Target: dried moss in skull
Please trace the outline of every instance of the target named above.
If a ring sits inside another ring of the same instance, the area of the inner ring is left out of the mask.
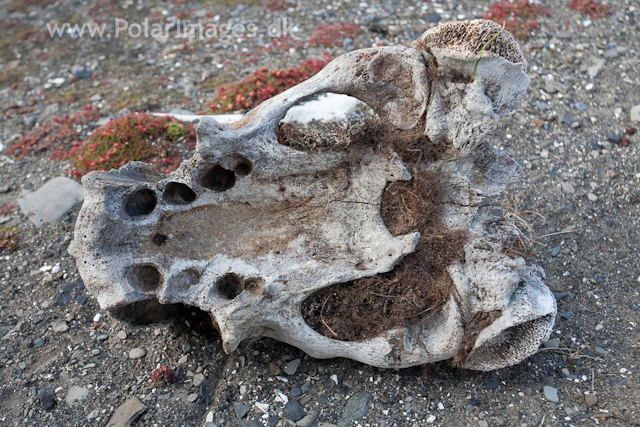
[[[447,359],[464,368],[488,370],[519,362],[536,351],[540,343],[547,339],[555,320],[556,302],[544,282],[544,272],[513,253],[502,253],[515,234],[497,201],[507,185],[521,177],[521,170],[511,158],[482,143],[503,115],[515,108],[529,84],[524,59],[511,35],[504,31],[485,51],[472,80],[480,43],[490,40],[501,28],[488,20],[447,23],[426,32],[410,47],[382,47],[353,51],[335,59],[314,77],[266,101],[229,127],[217,123],[213,118],[203,117],[198,125],[196,154],[170,175],[157,174],[149,165],[134,162],[111,172],[93,172],[84,177],[85,199],[75,231],[80,274],[102,307],[118,318],[137,324],[169,320],[181,306],[193,306],[211,314],[228,353],[248,338],[271,337],[298,347],[317,358],[346,357],[380,367],[405,367]],[[378,114],[376,119],[304,130],[280,122],[292,105],[323,91],[346,94],[364,101]]]

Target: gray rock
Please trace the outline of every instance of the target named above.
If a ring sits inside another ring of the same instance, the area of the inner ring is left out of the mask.
[[[555,296],[556,301],[559,301],[565,299],[568,295],[568,293],[564,292],[553,292],[554,298]]]
[[[552,248],[551,252],[551,256],[554,257],[555,257],[559,254],[561,250],[561,246],[557,246],[557,247]]]
[[[54,389],[47,389],[46,387],[42,387],[38,392],[38,396],[41,406],[46,410],[51,410],[55,406]]]
[[[296,422],[296,426],[303,427],[310,427],[314,424],[317,419],[319,415],[319,411],[315,410],[310,410],[303,418]]]
[[[59,221],[70,209],[83,202],[84,194],[82,185],[71,179],[63,177],[57,177],[51,180],[34,192],[26,194],[23,198],[18,199],[18,203],[21,209],[25,214],[30,216],[31,221],[38,227],[45,223],[49,223]]]
[[[296,400],[292,399],[285,405],[284,409],[285,415],[286,413],[288,419],[295,422],[301,420],[306,414],[306,412],[300,403]]]
[[[129,427],[134,420],[148,408],[136,397],[132,397],[116,409],[106,427]]]
[[[65,402],[69,405],[72,405],[86,401],[92,398],[87,387],[72,386],[69,390],[65,398]]]
[[[488,422],[485,420],[479,420],[478,423],[479,427],[488,427]]]
[[[285,364],[282,370],[288,375],[294,375],[299,367],[301,363],[301,359],[295,359]]]
[[[605,60],[601,58],[597,58],[593,57],[590,61],[590,65],[588,66],[587,67],[587,72],[590,77],[593,78],[597,77],[597,76],[604,66],[605,64]]]
[[[34,343],[37,348],[41,348],[43,345],[44,347],[45,341],[41,338],[37,338]]]
[[[88,420],[92,420],[98,417],[100,413],[100,411],[96,409],[96,410],[91,411],[87,418]]]
[[[543,386],[543,391],[545,399],[549,401],[554,403],[558,403],[559,402],[558,391],[556,388],[549,386]]]
[[[198,398],[198,394],[196,393],[192,393],[187,397],[188,402],[192,403],[196,401]]]
[[[204,375],[205,374],[200,373],[193,375],[193,379],[192,381],[193,385],[197,387],[201,385],[205,380],[206,379]]]
[[[59,320],[55,322],[54,323],[52,328],[54,332],[58,333],[62,333],[67,332],[69,328],[67,322],[64,320]]]
[[[10,191],[10,187],[7,185],[2,185],[4,186],[0,186],[0,194],[8,193]]]
[[[630,118],[633,122],[638,123],[640,123],[640,104],[637,105],[631,108],[630,113]]]
[[[146,351],[144,349],[140,348],[133,348],[129,353],[129,358],[132,359],[137,359],[142,358],[146,355]]]
[[[236,414],[238,418],[242,418],[245,417],[248,412],[249,412],[250,408],[240,402],[234,402],[233,407]]]
[[[555,339],[551,339],[542,344],[542,348],[554,349],[558,349],[560,345],[560,340],[557,338],[553,338]]]
[[[609,59],[617,58],[619,55],[617,48],[610,48],[604,52],[603,57]]]
[[[596,347],[595,350],[595,352],[601,355],[606,356],[608,355],[608,352],[604,349],[600,347]]]
[[[339,427],[348,426],[353,421],[365,417],[369,412],[370,406],[373,402],[373,397],[370,393],[363,391],[355,394],[350,398],[345,406],[342,417],[338,423]]]

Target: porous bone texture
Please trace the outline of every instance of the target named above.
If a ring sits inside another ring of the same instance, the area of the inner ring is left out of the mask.
[[[529,84],[525,61],[511,35],[505,32],[484,51],[475,76],[471,78],[482,47],[501,27],[486,20],[443,24],[427,32],[410,47],[386,47],[358,50],[336,58],[316,76],[268,100],[231,125],[221,125],[209,117],[202,117],[197,129],[198,142],[195,154],[175,172],[163,176],[144,163],[132,162],[118,170],[91,173],[84,177],[85,199],[75,230],[78,266],[85,284],[96,296],[101,307],[120,319],[136,324],[166,321],[182,306],[193,306],[210,313],[229,353],[247,338],[270,337],[295,345],[316,358],[345,357],[380,367],[400,368],[463,356],[459,365],[472,369],[489,370],[513,364],[531,355],[550,334],[557,308],[541,269],[504,255],[501,250],[514,234],[496,201],[507,185],[521,177],[520,167],[508,156],[482,144],[485,136],[495,128],[498,118],[515,108]],[[301,313],[301,303],[312,294],[331,285],[387,272],[415,248],[419,233],[391,236],[380,215],[381,197],[388,182],[412,179],[399,157],[374,151],[372,147],[312,153],[277,144],[277,125],[291,107],[313,94],[325,92],[347,94],[368,103],[380,117],[399,129],[421,129],[432,144],[453,146],[454,157],[421,164],[437,176],[443,195],[443,222],[449,230],[469,230],[463,259],[448,268],[455,289],[435,314],[413,325],[397,327],[360,342],[342,341],[323,336],[307,325]],[[482,313],[494,313],[495,319],[469,338],[468,326]]]

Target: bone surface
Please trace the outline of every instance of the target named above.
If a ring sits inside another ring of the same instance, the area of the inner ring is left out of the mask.
[[[536,352],[540,344],[547,340],[555,321],[556,305],[539,266],[528,266],[522,257],[508,256],[504,248],[518,237],[497,202],[507,185],[522,177],[521,168],[508,156],[484,144],[484,137],[495,129],[499,118],[516,108],[529,83],[525,61],[511,34],[503,32],[481,53],[483,47],[501,28],[493,22],[479,20],[443,24],[424,33],[410,48],[397,46],[357,50],[338,57],[314,77],[266,101],[229,126],[207,117],[199,120],[196,153],[170,175],[159,174],[148,165],[134,161],[115,171],[90,173],[82,179],[86,195],[75,230],[78,268],[87,287],[95,294],[101,307],[120,319],[139,325],[170,320],[183,306],[194,306],[209,313],[220,333],[226,352],[233,352],[245,338],[270,337],[293,345],[318,358],[345,357],[384,368],[399,368],[451,359],[460,367],[489,371],[519,362]],[[428,314],[361,340],[343,340],[310,327],[302,312],[303,303],[315,293],[336,284],[348,283],[389,272],[415,251],[422,234],[415,232],[392,235],[381,216],[382,197],[390,183],[414,180],[416,168],[437,178],[443,230],[462,230],[467,236],[459,257],[445,269],[452,291]],[[368,104],[382,121],[395,129],[424,136],[422,152],[447,147],[449,155],[413,162],[411,171],[402,157],[373,146],[360,145],[341,150],[304,150],[278,143],[279,124],[290,108],[320,92],[350,95]]]

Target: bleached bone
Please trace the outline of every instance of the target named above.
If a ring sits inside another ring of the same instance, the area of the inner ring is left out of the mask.
[[[485,51],[471,80],[482,47],[501,27],[489,21],[446,23],[426,32],[409,48],[400,46],[365,49],[341,55],[312,78],[262,103],[230,127],[203,117],[197,129],[197,147],[194,156],[169,175],[158,174],[148,165],[134,161],[111,172],[92,172],[84,177],[85,199],[75,231],[79,272],[103,309],[131,323],[162,321],[174,315],[180,304],[197,307],[209,313],[219,329],[226,352],[231,352],[246,338],[270,337],[295,345],[316,358],[346,357],[376,366],[399,368],[453,358],[468,341],[468,329],[480,314],[493,313],[494,318],[475,335],[460,365],[471,369],[490,370],[516,363],[533,354],[548,337],[555,320],[556,306],[541,269],[500,252],[513,233],[496,201],[507,185],[520,178],[521,170],[509,156],[482,145],[483,138],[496,127],[497,119],[515,108],[529,84],[525,61],[511,35],[504,31]],[[382,195],[388,182],[412,179],[408,169],[396,156],[386,156],[367,148],[343,152],[329,151],[308,153],[277,143],[278,124],[292,106],[311,95],[323,92],[343,93],[362,100],[398,129],[423,129],[432,144],[451,144],[457,153],[450,158],[421,164],[438,177],[443,193],[443,221],[447,228],[468,230],[464,261],[454,263],[448,270],[456,289],[435,314],[410,327],[396,327],[359,343],[328,338],[309,327],[301,313],[301,303],[312,294],[328,286],[386,272],[415,248],[419,233],[392,236],[382,220],[380,209]]]

